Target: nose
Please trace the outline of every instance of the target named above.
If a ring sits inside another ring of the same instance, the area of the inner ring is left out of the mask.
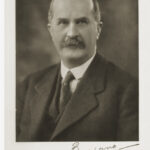
[[[73,37],[78,36],[78,31],[76,25],[73,23],[71,23],[68,27],[67,36],[69,37]]]

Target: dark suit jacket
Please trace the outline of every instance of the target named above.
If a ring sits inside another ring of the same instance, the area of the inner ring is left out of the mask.
[[[79,84],[72,98],[67,105],[64,112],[57,125],[49,141],[134,141],[138,140],[138,86],[137,81],[128,74],[123,71],[97,54],[93,61],[86,72],[83,78]],[[60,65],[54,65],[42,71],[33,74],[28,77],[17,91],[16,115],[17,141],[38,141],[37,137],[37,133],[40,127],[41,122],[47,105],[50,100],[51,102],[51,94],[53,96],[55,83],[58,73],[60,69]]]

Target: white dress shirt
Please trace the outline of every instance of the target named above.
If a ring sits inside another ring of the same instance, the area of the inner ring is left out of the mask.
[[[64,65],[62,61],[61,62],[61,71],[62,83],[68,71],[71,71],[75,78],[75,79],[71,81],[70,85],[70,89],[73,94],[76,89],[77,85],[80,81],[84,74],[94,58],[96,54],[96,51],[93,56],[91,58],[81,65],[80,66],[69,69]]]

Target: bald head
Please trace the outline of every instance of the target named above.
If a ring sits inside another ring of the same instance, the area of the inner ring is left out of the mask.
[[[94,17],[98,24],[101,22],[101,14],[99,4],[97,0],[91,0],[91,1],[93,4],[93,9],[92,10]],[[48,20],[49,24],[50,24],[54,14],[52,13],[54,12],[53,7],[54,1],[57,1],[55,0],[51,0],[50,5],[50,7],[48,13]]]

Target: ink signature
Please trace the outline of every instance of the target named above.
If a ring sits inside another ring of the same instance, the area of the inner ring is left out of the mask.
[[[73,150],[79,150],[79,142],[75,142],[74,144],[73,142],[72,149]]]
[[[140,145],[138,144],[129,145],[127,146],[118,148],[117,145],[113,144],[115,145],[103,147],[96,147],[93,149],[88,149],[91,150],[122,150],[126,149]],[[74,144],[73,142],[72,149],[73,150],[80,150],[79,147],[79,142],[75,142]]]

